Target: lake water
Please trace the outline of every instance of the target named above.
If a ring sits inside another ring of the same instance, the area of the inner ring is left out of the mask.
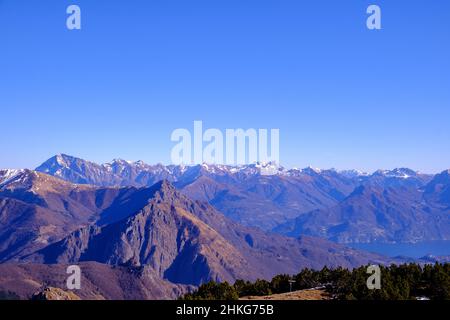
[[[423,257],[427,255],[442,256],[450,256],[450,241],[426,241],[428,242],[410,243],[403,243],[389,244],[381,243],[359,244],[355,244],[347,245],[353,248],[367,251],[384,255],[389,257],[404,256],[414,258],[419,258]]]

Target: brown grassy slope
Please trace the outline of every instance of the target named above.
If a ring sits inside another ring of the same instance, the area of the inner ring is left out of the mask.
[[[120,300],[175,299],[179,296],[187,292],[189,288],[186,286],[175,285],[154,275],[153,271],[146,268],[135,268],[112,266],[91,262],[79,263],[82,275],[81,282],[81,289],[72,291],[83,300]],[[0,264],[0,291],[9,292],[13,292],[22,299],[29,299],[37,292],[41,291],[45,288],[50,287],[56,288],[67,291],[66,284],[67,276],[66,271],[67,265],[60,264],[56,265],[28,264],[8,264]]]
[[[330,296],[328,294],[325,290],[317,289],[308,289],[306,290],[302,290],[279,294],[275,294],[267,296],[249,296],[240,298],[240,300],[330,300]]]

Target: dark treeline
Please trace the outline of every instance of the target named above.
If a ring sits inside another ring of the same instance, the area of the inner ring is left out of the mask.
[[[450,264],[437,264],[423,266],[416,264],[392,265],[388,267],[380,266],[381,272],[381,290],[368,290],[367,285],[367,280],[370,275],[367,271],[367,266],[360,267],[352,270],[342,268],[330,269],[326,267],[319,271],[305,269],[296,275],[277,275],[271,281],[259,280],[253,282],[238,280],[234,284],[210,282],[199,287],[197,291],[186,295],[180,298],[186,300],[236,300],[240,297],[249,296],[259,296],[290,292],[290,279],[292,282],[292,291],[321,287],[334,299],[347,300],[407,300],[425,297],[434,300],[450,300]]]

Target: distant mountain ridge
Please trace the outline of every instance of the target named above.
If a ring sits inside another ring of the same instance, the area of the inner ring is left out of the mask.
[[[450,240],[450,169],[432,177],[420,175],[410,170],[403,169],[396,172],[395,176],[381,172],[374,173],[371,179],[366,180],[359,186],[345,199],[336,205],[325,209],[317,209],[302,215],[277,227],[276,231],[285,235],[296,236],[300,234],[305,234],[317,236],[342,243],[363,242],[418,242],[426,240]]]
[[[314,169],[310,167],[303,169],[285,169],[272,163],[247,165],[235,167],[220,165],[173,166],[147,165],[141,161],[135,162],[115,160],[107,164],[99,165],[67,155],[59,155],[48,160],[36,169],[65,180],[78,183],[88,183],[99,186],[111,186],[115,185],[130,186],[146,186],[151,185],[162,179],[170,181],[180,190],[194,200],[206,201],[232,219],[246,226],[253,226],[291,236],[303,234],[322,237],[342,243],[357,242],[412,242],[425,240],[450,239],[446,224],[449,214],[446,214],[450,205],[449,195],[446,171],[436,176],[420,173],[407,168],[401,168],[390,170],[378,170],[371,174],[351,170],[343,171]],[[364,194],[358,194],[361,190],[365,190]],[[437,177],[441,177],[438,184]]]
[[[355,177],[349,178],[332,170],[319,171],[311,168],[287,170],[270,163],[266,164],[256,164],[236,167],[220,165],[172,166],[154,165],[147,165],[141,161],[135,162],[117,160],[101,165],[66,155],[58,155],[50,158],[35,170],[75,183],[90,184],[100,186],[134,186],[141,187],[150,186],[163,179],[170,181],[187,195],[196,200],[207,201],[220,211],[237,221],[245,225],[259,227],[265,230],[270,230],[289,219],[294,218],[300,214],[318,208],[327,207],[336,203],[352,191],[359,178]],[[273,175],[264,175],[268,171],[277,173]],[[269,188],[264,187],[267,181],[271,181]]]
[[[300,216],[276,228],[277,232],[294,237],[301,234],[317,236],[341,243],[348,243],[361,242],[365,243],[380,242],[386,242],[390,243],[407,241],[412,242],[419,242],[425,240],[450,240],[450,210],[443,208],[438,204],[426,201],[423,193],[420,189],[412,188],[391,188],[385,189],[378,186],[362,185],[344,200],[333,207],[315,210]]]
[[[201,172],[220,176],[233,175],[240,178],[257,175],[274,176],[288,176],[293,177],[305,175],[311,176],[329,174],[337,174],[350,179],[363,179],[370,176],[379,175],[395,178],[407,178],[420,174],[408,168],[399,168],[392,170],[378,170],[372,174],[356,170],[342,170],[328,169],[324,170],[310,167],[299,169],[287,169],[275,163],[258,163],[238,166],[211,164],[187,165],[165,165],[161,164],[151,165],[147,164],[141,160],[133,162],[121,159],[115,159],[107,163],[99,164],[79,158],[64,154],[59,154],[47,160],[34,170],[49,174],[74,183],[99,185],[100,186],[121,186],[126,185],[149,186],[160,180],[165,179],[172,182],[185,179]]]
[[[378,170],[371,174],[354,170],[340,171],[309,168],[301,169],[286,169],[271,163],[240,166],[209,165],[181,166],[148,165],[141,161],[134,162],[117,159],[109,163],[100,165],[68,155],[56,155],[45,162],[36,170],[73,183],[87,184],[105,188],[130,187],[148,187],[164,179],[172,183],[189,198],[207,202],[233,220],[241,224],[291,236],[305,234],[343,243],[362,242],[409,242],[450,239],[447,224],[450,201],[448,170],[435,176],[420,173],[407,168],[400,168],[392,170]],[[20,171],[10,171],[3,173],[4,180]],[[365,194],[357,194],[363,189]],[[0,172],[0,185],[3,177]],[[273,175],[267,175],[268,169]]]

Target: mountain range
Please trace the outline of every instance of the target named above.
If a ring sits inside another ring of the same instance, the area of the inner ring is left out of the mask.
[[[268,279],[277,274],[292,274],[303,268],[342,267],[351,268],[369,263],[384,264],[403,261],[407,258],[392,259],[346,247],[349,243],[407,242],[450,239],[450,170],[434,175],[422,174],[409,169],[379,170],[371,174],[352,170],[286,169],[271,163],[235,167],[219,165],[174,166],[148,165],[141,161],[133,162],[118,159],[102,165],[67,155],[56,155],[35,169],[0,170],[0,291],[12,291],[26,299],[47,286],[63,288],[64,266],[76,264],[87,270],[83,275],[86,285],[78,295],[83,299],[172,299],[209,280],[222,281]]]
[[[325,238],[339,243],[394,242],[414,242],[432,240],[450,240],[450,182],[448,170],[436,175],[423,174],[407,168],[400,168],[392,170],[379,170],[371,174],[353,170],[343,171],[308,168],[302,169],[286,169],[271,163],[240,166],[209,165],[183,166],[148,165],[141,161],[136,162],[117,160],[101,165],[66,155],[56,155],[45,162],[35,170],[70,182],[100,186],[123,186],[148,187],[163,179],[172,182],[176,188],[192,199],[207,202],[231,219],[243,225],[294,237],[301,234]]]
[[[339,244],[322,239],[306,236],[288,237],[241,224],[228,218],[208,202],[192,199],[166,178],[151,185],[142,187],[110,185],[76,184],[42,172],[24,169],[15,171],[3,170],[0,184],[0,290],[13,290],[25,298],[46,284],[62,287],[61,279],[62,266],[74,264],[88,267],[87,284],[79,295],[88,298],[98,297],[109,298],[172,298],[210,280],[231,282],[239,278],[253,280],[260,278],[268,279],[276,274],[285,273],[292,274],[305,267],[317,269],[325,266],[334,267],[341,266],[349,268],[369,263],[388,263],[392,260],[373,254],[351,249]],[[184,180],[168,177],[181,186]],[[185,173],[192,172],[200,168],[185,168]],[[133,297],[129,285],[138,291]],[[88,172],[94,172],[80,164]],[[18,275],[25,278],[14,279]]]

